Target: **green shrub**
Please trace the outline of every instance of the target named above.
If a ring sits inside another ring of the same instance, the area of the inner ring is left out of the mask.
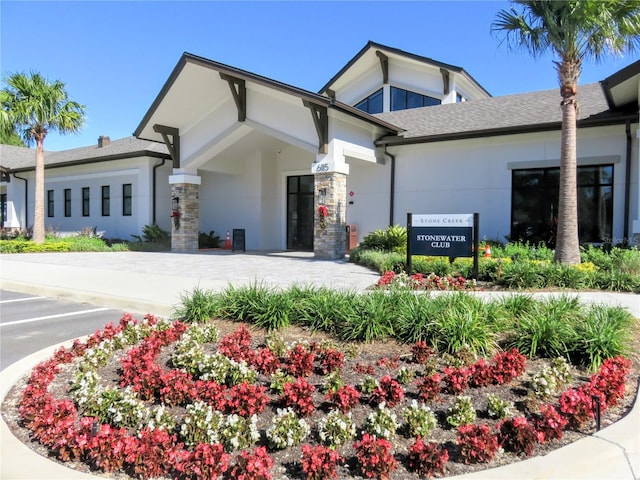
[[[143,227],[142,236],[136,235],[131,235],[132,237],[140,242],[144,242],[164,244],[169,243],[171,239],[171,235],[170,232],[164,230],[156,224],[146,225]]]
[[[576,322],[574,342],[569,345],[570,354],[574,361],[586,365],[590,371],[596,371],[604,360],[620,355],[625,356],[629,354],[633,337],[633,331],[634,319],[628,311],[620,307],[613,307],[602,305],[596,305],[591,307],[585,316]]]
[[[515,261],[511,263],[505,263],[503,266],[503,273],[499,283],[511,289],[521,289],[540,288],[545,287],[547,283],[541,268],[542,263],[532,261],[524,260],[522,261]]]
[[[494,351],[497,345],[497,326],[500,322],[494,316],[497,311],[489,311],[486,304],[479,298],[459,292],[451,295],[440,295],[432,299],[434,312],[433,323],[429,332],[431,345],[442,353],[455,354],[466,348],[476,355],[485,355]]]
[[[221,240],[221,236],[215,235],[215,231],[210,231],[208,234],[204,232],[199,232],[198,240],[199,248],[203,249],[206,248],[216,248],[220,247]]]
[[[509,348],[515,347],[523,354],[532,357],[539,356],[551,358],[567,355],[571,345],[575,340],[576,335],[575,326],[577,319],[585,313],[577,298],[563,297],[551,298],[543,302],[537,302],[531,310],[526,312],[515,320],[513,338],[508,343]]]
[[[374,340],[383,340],[393,335],[394,331],[394,300],[401,293],[393,292],[388,293],[381,291],[375,291],[368,294],[354,296],[355,304],[353,309],[349,309],[348,315],[341,319],[337,327],[337,332],[341,340],[346,341],[359,341],[370,342]]]
[[[406,252],[407,234],[406,228],[399,225],[391,226],[384,229],[385,230],[379,229],[366,235],[360,243],[360,246],[367,249],[381,250],[387,252]]]
[[[181,293],[181,305],[174,310],[174,316],[181,319],[186,322],[193,323],[198,323],[203,322],[215,317],[221,316],[221,312],[223,304],[223,300],[220,295],[210,290],[204,290],[197,286],[190,292],[186,293]]]

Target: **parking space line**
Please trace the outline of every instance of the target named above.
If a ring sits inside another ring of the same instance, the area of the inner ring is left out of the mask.
[[[15,325],[34,322],[64,317],[81,315],[99,312],[109,310],[109,308],[104,307],[98,308],[67,313],[45,316],[22,320],[4,323],[0,323],[0,327],[10,326]]]
[[[14,299],[4,300],[0,300],[0,304],[4,304],[9,303],[26,301],[44,299],[47,297],[38,296],[34,296],[36,297],[30,297]]]

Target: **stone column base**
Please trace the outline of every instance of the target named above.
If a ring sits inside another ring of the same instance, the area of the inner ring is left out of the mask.
[[[346,175],[338,172],[329,173],[315,173],[315,196],[314,243],[314,254],[316,258],[333,260],[344,258],[346,246]],[[323,188],[325,192],[325,205],[327,212],[327,216],[324,220],[324,227],[321,220],[319,210],[320,206],[318,193]]]
[[[197,252],[198,248],[199,222],[199,185],[190,183],[177,183],[171,185],[171,190],[172,198],[178,198],[178,216],[172,218],[171,245],[171,251],[176,253]]]

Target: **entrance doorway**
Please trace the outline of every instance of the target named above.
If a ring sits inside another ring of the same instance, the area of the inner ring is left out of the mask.
[[[308,251],[313,251],[314,221],[314,175],[302,175],[300,176],[291,176],[287,177],[287,249],[291,250]]]

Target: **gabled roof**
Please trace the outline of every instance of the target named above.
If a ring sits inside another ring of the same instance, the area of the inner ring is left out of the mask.
[[[384,45],[371,41],[369,41],[351,60],[320,89],[319,93],[322,94],[326,93],[328,89],[331,89],[333,84],[356,64],[365,54],[371,50],[381,50],[389,54],[395,55],[416,61],[439,68],[442,68],[452,72],[457,73],[467,78],[467,80],[473,84],[488,96],[492,95],[468,73],[463,68],[442,62],[429,58]]]
[[[250,72],[189,53],[185,51],[142,120],[134,132],[134,136],[156,141],[161,141],[160,134],[153,132],[151,122],[163,101],[168,97],[172,88],[187,65],[193,65],[225,74],[245,81],[250,82],[297,97],[304,101],[334,109],[366,122],[396,133],[400,131],[393,125],[387,123],[383,120],[343,103],[333,100],[321,95]]]
[[[50,168],[139,157],[143,156],[159,158],[170,158],[165,145],[132,137],[127,137],[122,139],[113,140],[101,147],[95,145],[60,151],[45,151],[45,168]],[[6,145],[0,145],[0,164],[3,168],[13,172],[27,171],[35,169],[35,150],[31,148]]]
[[[640,59],[608,77],[601,82],[607,97],[607,101],[611,109],[633,103],[638,104],[638,97],[640,78]]]
[[[459,103],[410,109],[378,114],[376,116],[404,128],[405,132],[400,136],[381,139],[378,144],[399,144],[418,143],[539,131],[556,130],[560,128],[562,120],[559,89],[548,90],[481,99]],[[623,122],[628,118],[638,118],[636,109],[635,117],[631,111],[631,117],[625,112],[616,112],[609,109],[604,91],[599,82],[578,87],[578,97],[579,107],[578,126],[614,124]]]

